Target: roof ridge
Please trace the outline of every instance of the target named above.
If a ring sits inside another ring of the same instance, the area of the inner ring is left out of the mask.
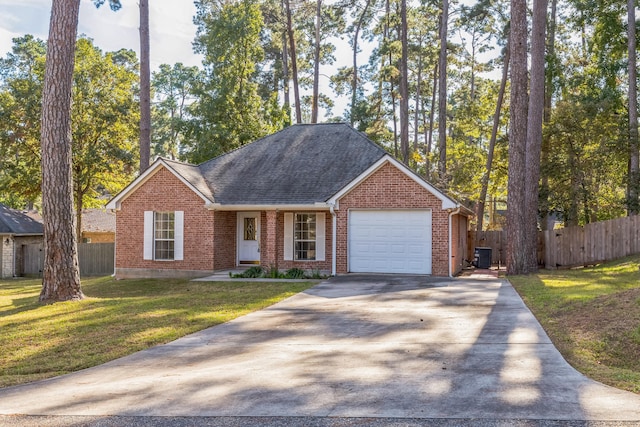
[[[204,162],[197,165],[198,169],[206,164],[225,156],[229,155],[245,147],[250,146],[269,137],[276,135],[283,132],[288,129],[294,126],[301,125],[299,124],[294,124],[285,127],[281,129],[274,133],[266,135],[258,139],[239,146],[232,150],[218,155]]]
[[[199,167],[198,166],[191,163],[185,162],[178,160],[171,159],[160,156],[158,158],[166,162],[169,162],[187,166]]]
[[[197,165],[200,168],[206,164],[225,156],[233,153],[245,147],[250,146],[259,142],[267,138],[270,138],[291,128],[296,127],[307,127],[323,125],[343,125],[348,127],[358,133],[370,142],[374,144],[375,146],[381,148],[386,154],[386,151],[380,147],[376,143],[372,141],[363,133],[359,131],[352,126],[346,122],[324,122],[322,123],[294,123],[283,128],[273,133],[266,135],[255,140],[239,146],[232,150],[218,155]]]

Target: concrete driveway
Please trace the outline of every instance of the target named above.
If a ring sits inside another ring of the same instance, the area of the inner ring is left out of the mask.
[[[640,396],[595,383],[578,373],[566,363],[508,282],[496,279],[444,279],[417,277],[347,275],[335,278],[266,309],[172,342],[84,371],[44,381],[0,390],[0,414],[105,416],[292,417],[372,417],[403,419],[565,420],[640,421]]]

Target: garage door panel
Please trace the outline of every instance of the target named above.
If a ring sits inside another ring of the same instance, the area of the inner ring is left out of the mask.
[[[380,210],[378,211],[351,211],[349,219],[349,270],[353,272],[377,272],[431,274],[431,210]]]

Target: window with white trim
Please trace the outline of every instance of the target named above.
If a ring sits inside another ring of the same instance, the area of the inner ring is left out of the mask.
[[[144,240],[143,259],[147,260],[170,261],[179,261],[183,260],[184,244],[184,211],[144,211]]]
[[[285,261],[325,261],[326,255],[326,212],[301,212],[297,213],[289,212],[284,212],[284,226],[283,253]]]
[[[316,260],[316,213],[295,213],[294,230],[294,260]]]
[[[174,212],[154,212],[154,260],[174,260],[175,225],[175,217]]]

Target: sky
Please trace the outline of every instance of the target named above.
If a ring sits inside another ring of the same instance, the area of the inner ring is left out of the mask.
[[[188,66],[201,66],[202,57],[193,53],[192,42],[196,33],[196,27],[192,20],[197,10],[192,0],[150,0],[149,4],[150,8],[150,41],[151,71],[157,70],[161,64],[172,64],[180,62]],[[93,39],[95,45],[105,51],[116,51],[122,48],[133,49],[139,55],[139,12],[137,0],[121,0],[122,8],[114,13],[106,4],[97,9],[92,0],[81,0],[78,34],[83,34]],[[51,5],[51,0],[0,0],[0,57],[5,57],[11,50],[13,38],[31,34],[43,40],[47,40]],[[347,41],[335,40],[337,48],[336,56],[337,62],[328,69],[321,69],[320,90],[333,98],[336,104],[330,116],[341,115],[348,104],[348,97],[336,97],[329,87],[329,75],[335,72],[338,67],[350,65],[351,57],[350,48]],[[360,42],[363,52],[359,54],[359,62],[364,64],[371,48]],[[327,113],[321,110],[321,114],[327,120]]]
[[[148,2],[150,7],[150,39],[151,71],[157,70],[161,64],[172,64],[180,62],[188,66],[201,66],[202,56],[193,53],[192,42],[196,33],[196,27],[192,20],[197,10],[192,0],[153,0]],[[139,55],[139,12],[137,0],[121,0],[122,8],[114,13],[106,3],[98,9],[94,5],[92,0],[81,0],[78,34],[83,34],[93,39],[95,45],[105,51],[116,51],[122,48],[132,49]],[[43,40],[47,40],[51,5],[51,0],[0,0],[0,57],[4,57],[11,51],[13,38],[31,34]],[[341,114],[347,104],[347,99],[336,99],[328,87],[330,70],[321,71],[321,89],[333,97],[336,104],[331,115]],[[350,59],[350,52],[344,55],[337,54],[338,60],[334,67],[345,65]]]
[[[150,21],[151,67],[154,71],[160,64],[181,62],[187,65],[201,65],[201,57],[193,53],[192,44],[196,31],[193,19],[196,9],[192,0],[151,0],[150,5]],[[114,51],[124,48],[135,50],[139,54],[139,12],[137,0],[121,0],[122,8],[114,13],[106,4],[97,9],[91,0],[81,0],[81,5],[78,28],[78,35],[83,34],[93,39],[95,44],[105,51]],[[43,40],[47,40],[51,5],[51,0],[0,0],[0,56],[4,57],[11,50],[13,38],[27,34],[31,34]]]

